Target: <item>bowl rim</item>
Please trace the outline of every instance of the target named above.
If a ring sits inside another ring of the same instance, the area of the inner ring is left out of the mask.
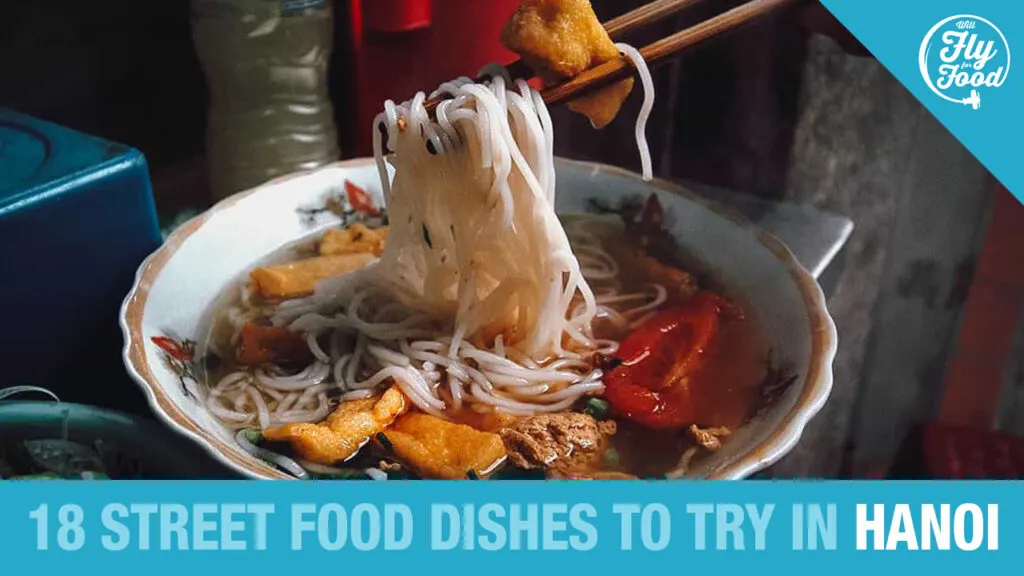
[[[771,466],[795,447],[808,423],[820,412],[830,395],[833,384],[833,363],[838,347],[837,329],[827,309],[824,293],[813,275],[801,265],[787,246],[773,235],[759,228],[745,217],[710,199],[699,196],[678,183],[656,178],[644,183],[664,192],[683,197],[755,233],[756,240],[784,265],[799,290],[809,317],[811,340],[811,353],[805,373],[805,384],[798,398],[781,423],[768,437],[737,457],[734,461],[712,471],[707,479],[718,480],[741,479]],[[328,169],[362,167],[374,163],[374,158],[357,158],[328,164],[313,170],[288,174],[223,199],[202,213],[188,220],[171,233],[160,247],[146,258],[137,269],[133,285],[123,301],[118,318],[124,339],[122,357],[126,370],[143,392],[155,416],[172,429],[200,446],[221,463],[246,476],[258,479],[292,479],[263,461],[238,458],[223,441],[197,425],[157,386],[145,352],[142,331],[142,320],[151,285],[181,245],[215,214],[230,208],[239,201],[266,188]],[[568,164],[619,177],[640,180],[641,176],[629,170],[601,163],[556,157],[556,164]]]

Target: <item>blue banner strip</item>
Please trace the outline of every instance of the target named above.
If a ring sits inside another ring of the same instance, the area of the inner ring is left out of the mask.
[[[1018,199],[1024,201],[1024,173],[1021,169],[1021,153],[1024,134],[1024,1],[1014,0],[820,0],[875,56],[902,83],[966,146]]]
[[[462,572],[489,574],[587,574],[706,571],[718,574],[778,570],[790,574],[859,574],[875,568],[922,573],[1017,573],[1024,554],[1024,482],[463,482],[84,482],[0,483],[0,549],[5,569],[50,574],[98,570],[105,574],[208,574],[357,573],[364,576],[393,571]]]

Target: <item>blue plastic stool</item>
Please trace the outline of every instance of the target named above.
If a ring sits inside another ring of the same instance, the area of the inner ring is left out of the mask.
[[[21,384],[45,385],[66,400],[133,410],[141,405],[141,394],[126,378],[121,362],[122,341],[118,325],[118,311],[142,260],[162,243],[146,161],[139,151],[0,108],[0,325],[0,387]]]

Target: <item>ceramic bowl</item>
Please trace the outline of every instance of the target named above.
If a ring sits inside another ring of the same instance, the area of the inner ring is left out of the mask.
[[[339,194],[346,179],[380,197],[377,169],[371,159],[358,159],[279,179],[229,198],[180,227],[139,268],[134,286],[122,306],[120,321],[125,340],[123,355],[127,370],[144,391],[155,413],[174,429],[192,439],[225,464],[249,477],[270,479],[290,477],[247,453],[234,442],[232,434],[204,408],[205,384],[196,381],[192,345],[201,321],[223,289],[266,255],[287,244],[337,225],[339,219],[328,211],[316,212],[330,196]],[[596,202],[614,206],[625,200],[657,194],[669,217],[673,233],[684,250],[710,267],[718,280],[747,303],[749,313],[755,315],[775,356],[783,360],[795,376],[787,387],[776,392],[760,412],[725,442],[722,449],[694,464],[687,477],[733,479],[745,478],[775,462],[796,445],[807,422],[822,408],[830,393],[837,336],[819,285],[781,242],[741,218],[670,183],[662,181],[644,182],[638,175],[609,166],[559,159],[556,164],[559,213],[588,212]]]

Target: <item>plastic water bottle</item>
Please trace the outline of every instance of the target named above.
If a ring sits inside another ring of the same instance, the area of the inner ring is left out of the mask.
[[[333,45],[332,0],[191,0],[193,40],[207,79],[209,98],[206,150],[211,189],[216,200],[284,174],[317,167],[339,158],[332,106],[329,99],[326,73]]]

